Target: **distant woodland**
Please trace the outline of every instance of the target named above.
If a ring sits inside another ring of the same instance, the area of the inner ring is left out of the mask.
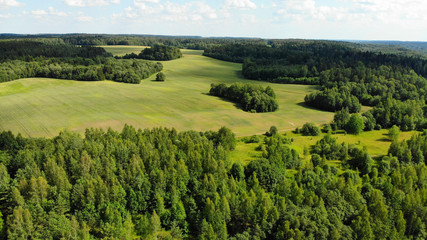
[[[21,41],[12,40],[8,41],[0,41],[0,82],[5,82],[21,78],[38,77],[44,77],[73,80],[91,81],[110,80],[118,82],[131,83],[140,83],[141,79],[147,78],[151,75],[162,70],[163,66],[159,63],[140,60],[119,60],[115,59],[108,53],[103,48],[87,46],[77,46],[48,42]]]
[[[204,55],[224,60],[243,63],[242,72],[246,78],[277,83],[311,84],[320,86],[320,91],[309,94],[305,97],[305,104],[320,109],[333,112],[348,108],[350,113],[360,112],[362,105],[374,107],[369,111],[373,118],[376,128],[389,128],[393,125],[398,125],[401,129],[410,130],[427,128],[426,116],[427,82],[427,60],[423,58],[396,54],[362,51],[343,42],[295,40],[291,41],[271,40],[268,45],[264,43],[234,43],[212,46],[205,49]]]

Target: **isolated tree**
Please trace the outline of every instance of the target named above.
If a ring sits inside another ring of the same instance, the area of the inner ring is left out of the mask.
[[[165,81],[166,79],[166,77],[164,73],[163,72],[159,72],[156,76],[156,81]]]

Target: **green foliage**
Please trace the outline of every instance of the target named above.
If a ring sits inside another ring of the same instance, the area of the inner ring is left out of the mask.
[[[317,136],[321,134],[320,128],[313,123],[305,123],[301,129],[301,131],[302,135],[307,136]]]
[[[111,81],[130,83],[140,83],[141,79],[147,78],[154,73],[162,70],[163,67],[161,63],[157,63],[138,60],[118,60],[107,57],[105,50],[103,48],[87,47],[79,47],[64,45],[51,45],[37,42],[15,41],[13,42],[0,42],[0,50],[11,46],[11,53],[6,50],[5,55],[0,63],[0,82],[5,82],[21,78],[42,77],[73,80],[90,81],[113,80]],[[9,55],[16,52],[17,55]],[[7,46],[2,46],[6,43]]]
[[[320,91],[309,94],[305,96],[305,103],[313,107],[324,110],[329,111],[336,111],[341,109],[346,108],[352,113],[360,112],[361,108],[361,105],[356,97],[345,91],[342,91],[335,88],[330,89],[325,89],[324,91]]]
[[[166,75],[162,72],[158,72],[160,73],[157,73],[156,77],[156,81],[165,81],[166,79]]]
[[[351,134],[357,135],[361,133],[363,131],[364,127],[364,122],[362,116],[359,114],[352,114],[348,122],[346,123],[345,128],[346,131]]]
[[[136,238],[149,239],[171,238],[186,239],[281,239],[287,238],[302,239],[330,239],[425,238],[425,181],[427,169],[424,162],[414,157],[407,161],[401,153],[421,151],[419,156],[425,156],[426,135],[418,135],[405,142],[394,142],[390,150],[391,155],[374,164],[367,151],[351,145],[337,143],[329,134],[313,146],[312,164],[301,167],[298,155],[290,146],[290,140],[278,134],[265,138],[265,151],[262,158],[251,162],[244,168],[240,163],[228,164],[225,149],[228,144],[228,131],[199,133],[194,131],[182,132],[161,128],[141,130],[126,125],[121,132],[111,130],[88,129],[84,137],[64,131],[52,139],[27,139],[5,133],[0,135],[14,144],[2,144],[0,150],[2,155],[8,155],[13,161],[2,161],[0,166],[0,208],[6,220],[3,229],[7,239],[49,238],[54,239],[132,239]],[[328,159],[341,161],[343,173],[328,164]]]
[[[388,135],[392,141],[396,141],[399,137],[400,133],[400,128],[395,125],[393,125],[389,130]]]
[[[272,112],[278,109],[278,105],[275,99],[275,94],[273,90],[269,87],[264,89],[263,87],[249,84],[236,83],[228,87],[224,84],[211,84],[211,88],[209,92],[210,95],[221,97],[231,100],[240,104],[241,108],[245,111],[254,112]]]
[[[182,57],[182,54],[179,48],[170,46],[156,44],[152,47],[143,49],[140,54],[137,55],[133,53],[131,54],[127,54],[122,57],[124,59],[133,59],[133,58],[150,60],[165,61],[177,59]]]
[[[85,46],[80,47],[75,45],[65,44],[64,42],[56,43],[52,43],[39,41],[23,40],[20,41],[16,40],[10,40],[8,41],[0,41],[0,60],[12,59],[16,59],[25,60],[29,57],[37,57],[42,56],[50,58],[50,57],[61,58],[74,58],[78,57],[83,58],[111,57],[111,54],[107,53],[104,49],[99,47]]]

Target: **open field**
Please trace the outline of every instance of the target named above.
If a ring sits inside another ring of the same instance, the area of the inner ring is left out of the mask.
[[[87,82],[51,79],[22,79],[0,84],[0,130],[11,130],[12,132],[34,137],[45,136],[54,136],[64,129],[81,132],[88,127],[121,129],[126,122],[138,128],[150,128],[158,126],[173,127],[179,130],[194,130],[199,131],[216,130],[223,126],[230,127],[237,136],[243,136],[263,133],[269,129],[271,125],[277,126],[279,130],[290,130],[302,125],[306,122],[323,123],[331,121],[333,113],[320,111],[305,107],[302,103],[306,93],[314,90],[313,86],[295,85],[285,85],[245,80],[240,76],[241,65],[217,60],[201,56],[202,51],[190,50],[183,50],[184,57],[180,59],[163,63],[167,80],[163,82],[152,81],[156,76],[152,76],[138,85],[118,83],[109,81],[95,82]],[[236,82],[247,82],[264,85],[271,85],[276,93],[279,106],[279,110],[272,113],[260,113],[256,114],[244,112],[232,103],[206,94],[210,88],[210,84],[220,82],[230,84]]]
[[[120,45],[108,45],[104,46],[99,46],[102,47],[106,50],[106,51],[111,53],[115,56],[122,56],[126,54],[132,53],[132,52],[137,54],[141,52],[144,49],[148,47],[146,46],[138,46]]]
[[[343,134],[333,134],[332,137],[336,138],[338,143],[343,143],[354,144],[362,147],[366,146],[369,152],[372,157],[380,157],[388,154],[387,153],[391,142],[388,137],[388,130],[386,129],[373,131],[363,132],[359,135]],[[254,150],[261,144],[259,143],[246,143],[241,140],[237,142],[236,148],[237,149],[230,154],[231,161],[239,161],[246,165],[251,161],[261,156],[261,151]],[[310,146],[314,145],[318,141],[326,134],[322,134],[319,136],[303,136],[300,134],[296,134],[291,131],[287,131],[283,133],[289,138],[293,138],[292,148],[298,151],[299,155],[304,158],[302,162],[307,162],[310,158],[310,156],[303,156],[304,148],[310,149]],[[407,132],[401,132],[399,136],[399,141],[410,139],[413,134],[419,133],[416,131],[411,131]]]

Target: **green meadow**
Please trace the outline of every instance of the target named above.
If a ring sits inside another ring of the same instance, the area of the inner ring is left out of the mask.
[[[380,157],[387,155],[391,142],[388,136],[388,130],[386,129],[373,131],[363,132],[359,135],[344,134],[342,133],[333,134],[332,137],[337,139],[337,142],[357,145],[361,147],[366,147],[373,158]],[[236,149],[235,151],[231,152],[230,157],[232,161],[240,161],[245,165],[254,160],[262,156],[262,152],[255,149],[263,142],[257,143],[245,143],[243,138],[239,138],[237,142]],[[283,134],[288,138],[293,139],[292,146],[298,152],[304,163],[308,162],[311,157],[311,155],[304,156],[304,148],[309,151],[311,146],[321,139],[322,139],[325,134],[323,133],[318,136],[303,136],[300,134],[293,133],[292,131],[287,131]],[[409,131],[407,132],[401,132],[399,136],[399,141],[407,140],[411,138],[412,135],[419,133],[416,131]],[[329,161],[333,164],[336,164],[340,161]]]
[[[216,130],[223,126],[229,127],[238,136],[245,136],[264,133],[274,124],[281,131],[290,130],[302,125],[306,122],[313,122],[319,124],[331,121],[333,113],[320,111],[306,107],[303,103],[304,96],[316,88],[312,86],[275,84],[246,80],[241,75],[241,65],[217,60],[202,56],[202,51],[192,50],[183,50],[183,58],[163,63],[165,73],[167,78],[165,82],[156,82],[154,75],[137,85],[120,83],[110,81],[88,82],[38,78],[22,79],[0,84],[0,130],[10,130],[15,134],[20,133],[25,136],[38,137],[49,137],[57,135],[59,131],[66,129],[82,133],[87,128],[92,127],[105,129],[109,127],[119,130],[127,123],[139,128],[149,128],[161,126],[183,130],[194,130],[199,131]],[[272,113],[251,113],[245,112],[238,108],[232,103],[219,98],[207,95],[211,84],[220,82],[230,84],[236,82],[248,82],[265,86],[270,85],[276,92],[279,109]],[[118,54],[136,51],[138,47],[116,47],[106,49]]]

